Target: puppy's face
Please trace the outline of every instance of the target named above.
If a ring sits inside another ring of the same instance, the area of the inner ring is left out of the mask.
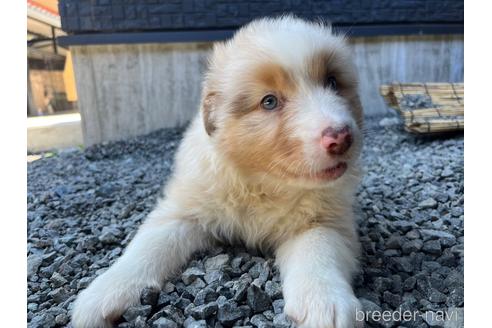
[[[277,179],[293,184],[316,186],[323,185],[350,175],[352,167],[360,152],[361,138],[362,111],[357,94],[356,74],[347,47],[342,39],[333,35],[329,27],[305,22],[301,20],[289,17],[280,19],[256,21],[239,31],[231,41],[216,46],[205,82],[202,104],[202,113],[206,130],[224,156],[246,174]]]

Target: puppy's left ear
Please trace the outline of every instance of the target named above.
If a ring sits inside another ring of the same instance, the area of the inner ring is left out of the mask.
[[[217,128],[216,123],[216,111],[218,96],[216,92],[206,92],[203,98],[201,107],[204,125],[206,132],[210,137]]]

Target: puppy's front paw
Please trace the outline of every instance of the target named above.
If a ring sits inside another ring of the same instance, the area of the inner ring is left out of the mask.
[[[285,314],[295,322],[298,327],[307,328],[347,328],[362,327],[365,325],[360,321],[356,321],[356,310],[361,309],[360,304],[350,287],[328,287],[321,284],[320,286],[297,290],[292,290],[292,292],[287,292],[285,296],[285,306],[284,310]]]
[[[124,283],[112,275],[106,272],[91,283],[89,287],[80,293],[75,302],[72,314],[72,324],[74,328],[101,328],[112,327],[112,322],[119,318],[127,308],[137,303],[141,289],[130,283]]]

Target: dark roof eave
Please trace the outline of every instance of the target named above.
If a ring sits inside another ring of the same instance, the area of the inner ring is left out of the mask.
[[[120,44],[151,43],[171,43],[194,42],[211,42],[224,40],[230,38],[237,29],[222,29],[220,30],[198,30],[176,31],[156,31],[134,32],[104,32],[75,34],[57,37],[57,41],[60,46],[85,45]],[[376,36],[409,35],[421,35],[464,34],[464,23],[459,23],[455,24],[399,24],[377,25],[334,26],[335,30],[345,33],[349,36],[363,36],[367,37]]]

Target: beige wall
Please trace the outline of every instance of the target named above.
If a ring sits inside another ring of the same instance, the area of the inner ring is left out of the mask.
[[[184,125],[196,113],[200,100],[202,76],[206,66],[206,58],[211,45],[197,44],[140,44],[132,45],[79,46],[71,48],[72,52],[80,111],[81,111],[84,140],[86,145],[108,140],[115,140],[147,133],[160,128]]]
[[[464,70],[464,36],[450,35],[441,36],[402,36],[359,38],[355,38],[351,40],[355,62],[358,68],[360,83],[359,91],[366,115],[373,115],[384,114],[390,111],[379,94],[379,85],[396,81],[401,82],[463,82]]]
[[[206,58],[211,48],[210,44],[147,44],[125,45],[81,46],[71,47],[84,135],[86,145],[108,140],[115,140],[147,133],[159,128],[183,125],[196,113],[200,97],[202,76],[206,66]],[[388,37],[355,38],[351,40],[355,62],[358,67],[361,81],[360,88],[362,102],[367,115],[377,115],[389,112],[378,92],[379,85],[393,81],[410,82],[416,81],[457,82],[463,81],[463,36],[396,36]]]

